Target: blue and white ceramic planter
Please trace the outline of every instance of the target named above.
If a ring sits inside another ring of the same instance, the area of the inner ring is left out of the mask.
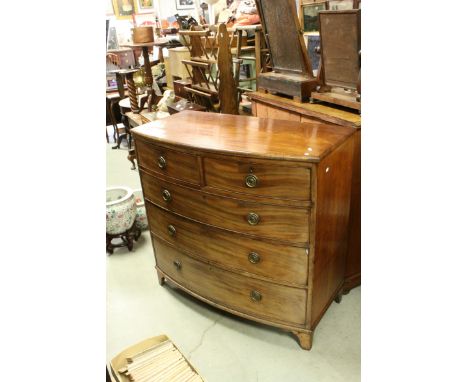
[[[136,208],[135,197],[131,189],[123,186],[107,188],[106,193],[106,233],[115,235],[123,233],[132,227],[136,217]]]

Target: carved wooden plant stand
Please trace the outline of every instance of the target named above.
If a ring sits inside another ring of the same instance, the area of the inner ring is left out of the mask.
[[[133,248],[134,241],[138,241],[138,240],[141,235],[141,230],[137,227],[135,222],[130,229],[122,233],[118,234],[110,234],[106,233],[106,252],[112,255],[115,248],[123,247],[127,247],[130,252]],[[120,239],[120,242],[116,244],[112,243],[112,239]]]

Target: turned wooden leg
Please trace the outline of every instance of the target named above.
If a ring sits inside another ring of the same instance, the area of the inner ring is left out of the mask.
[[[133,237],[132,235],[128,235],[127,240],[127,244],[126,242],[128,250],[131,251],[133,250]]]
[[[113,254],[113,246],[111,242],[112,241],[112,237],[106,235],[106,252],[110,253],[108,254]]]
[[[129,150],[129,155],[128,153],[127,159],[132,163],[132,167],[131,170],[135,170],[136,169],[135,162],[136,155],[135,154],[135,150],[133,149],[131,150]]]
[[[291,333],[295,336],[298,341],[301,348],[305,350],[310,350],[312,346],[313,332],[306,332],[292,331]]]
[[[164,285],[165,281],[164,276],[158,269],[156,269],[157,273],[158,281],[161,286]]]

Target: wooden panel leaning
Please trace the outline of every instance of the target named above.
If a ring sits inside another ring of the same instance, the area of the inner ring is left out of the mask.
[[[155,252],[156,268],[160,284],[168,283],[216,307],[240,316],[289,331],[296,336],[302,349],[311,349],[313,332],[329,305],[341,296],[344,280],[353,158],[353,128],[348,127],[274,120],[240,116],[184,111],[166,119],[141,126],[133,130],[138,156],[143,155],[139,150],[150,142],[155,146],[197,158],[200,184],[187,183],[182,174],[172,173],[170,177],[146,168],[145,161],[140,161],[140,176],[148,210],[149,222]],[[254,174],[257,179],[247,177]]]
[[[307,53],[298,18],[295,0],[256,0],[256,4],[261,20],[267,43],[271,56],[272,72],[258,74],[258,89],[275,93],[280,93],[293,96],[295,100],[302,101],[308,100],[317,83],[313,76],[312,68]]]

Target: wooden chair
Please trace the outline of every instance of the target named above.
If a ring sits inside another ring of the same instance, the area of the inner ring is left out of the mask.
[[[202,30],[198,27],[194,27],[189,31],[180,31],[181,35],[187,45],[191,55],[190,60],[182,60],[189,74],[192,83],[191,88],[184,88],[189,95],[191,101],[205,107],[210,111],[218,112],[229,114],[238,114],[238,106],[239,98],[237,92],[238,76],[241,60],[235,59],[237,77],[233,76],[233,61],[231,53],[231,40],[225,24],[221,24],[215,29],[212,27]]]

